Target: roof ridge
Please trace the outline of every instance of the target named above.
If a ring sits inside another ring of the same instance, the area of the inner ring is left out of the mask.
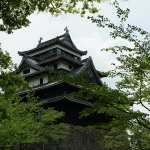
[[[52,44],[56,42],[60,42],[58,43],[65,45],[63,46],[67,46],[67,47],[72,49],[73,50],[74,50],[82,55],[88,54],[87,53],[87,51],[83,51],[78,49],[73,42],[69,33],[65,34],[67,33],[64,34],[60,36],[58,36],[54,38],[47,41],[41,43],[34,48],[29,50],[23,51],[22,52],[18,51],[18,54],[21,55],[22,55],[34,52],[34,51],[39,50],[45,47],[47,47]],[[60,38],[64,38],[65,39],[60,39]]]
[[[28,61],[28,62],[31,66],[36,68],[37,69],[41,71],[41,70],[44,68],[38,65],[33,63],[34,62],[29,61],[32,60],[36,62],[34,59],[28,58],[28,59],[25,60]],[[30,59],[31,60],[27,60],[29,59]]]
[[[93,65],[93,61],[90,55],[89,57],[83,60],[82,61],[82,62],[86,61],[84,65],[83,63],[83,67],[82,67],[75,73],[80,73],[81,71],[85,71],[85,70],[91,62]]]
[[[43,68],[44,67],[42,67],[38,65],[37,66],[38,62],[33,59],[31,59],[33,58],[29,56],[25,54],[25,56],[24,54],[21,62],[19,66],[17,67],[20,68],[24,61],[25,62],[30,66],[33,67],[33,68],[41,71]],[[32,62],[33,60],[35,63],[35,64]],[[30,60],[31,60],[31,61],[30,62]]]

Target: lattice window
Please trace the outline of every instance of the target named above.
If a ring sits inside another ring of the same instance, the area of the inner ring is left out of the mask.
[[[30,73],[30,69],[27,69],[23,71],[23,74],[27,74]]]

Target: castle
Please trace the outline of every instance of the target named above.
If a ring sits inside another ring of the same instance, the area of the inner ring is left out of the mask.
[[[46,103],[45,107],[54,107],[56,110],[65,112],[65,116],[60,120],[61,122],[73,125],[83,126],[92,125],[99,122],[106,122],[106,118],[102,115],[95,115],[85,118],[79,119],[79,112],[85,108],[91,107],[93,103],[90,101],[83,100],[78,98],[71,98],[67,95],[74,91],[78,91],[80,87],[73,85],[69,84],[65,82],[48,82],[49,74],[44,71],[45,66],[47,66],[54,70],[58,70],[70,74],[72,73],[77,74],[81,74],[85,72],[89,73],[87,78],[89,82],[92,82],[102,86],[103,84],[101,80],[102,75],[95,68],[93,62],[91,58],[82,59],[81,57],[87,54],[87,51],[83,51],[78,49],[73,42],[67,28],[65,28],[66,33],[62,35],[52,39],[45,42],[41,42],[43,38],[40,38],[38,44],[35,48],[25,51],[18,52],[19,55],[22,56],[22,60],[19,66],[20,73],[34,90],[36,96],[38,96],[40,100],[45,99]]]

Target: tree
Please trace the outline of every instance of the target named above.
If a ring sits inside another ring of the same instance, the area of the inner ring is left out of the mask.
[[[10,57],[8,53],[3,53],[0,48],[0,90],[1,88],[0,95],[0,148],[5,149],[9,149],[15,146],[18,149],[22,150],[29,144],[39,143],[43,142],[47,142],[48,138],[53,138],[51,139],[57,140],[61,139],[65,137],[66,131],[67,126],[61,123],[60,124],[56,123],[57,119],[63,116],[64,114],[63,112],[59,112],[51,108],[45,109],[43,106],[45,102],[38,102],[36,96],[35,98],[33,92],[26,82],[23,77],[12,72],[16,67],[12,62]],[[28,94],[24,96],[18,93],[24,90],[29,90]]]
[[[113,47],[105,50],[110,50],[116,53],[124,51],[128,52],[131,55],[122,55],[116,59],[121,62],[121,66],[116,66],[115,70],[108,72],[108,75],[112,77],[119,75],[123,79],[117,83],[117,89],[112,89],[105,85],[102,88],[94,84],[85,83],[80,80],[77,81],[83,88],[75,95],[88,100],[94,98],[98,99],[92,107],[83,111],[82,116],[86,116],[96,112],[97,113],[104,113],[113,118],[109,124],[102,124],[97,127],[112,132],[120,133],[122,131],[123,135],[128,130],[134,135],[130,143],[134,149],[140,148],[135,144],[137,141],[137,137],[136,132],[139,131],[139,135],[141,131],[134,128],[136,124],[144,129],[144,136],[140,137],[144,142],[148,136],[145,131],[150,130],[147,114],[136,111],[136,112],[131,109],[131,104],[140,104],[146,108],[149,112],[149,108],[142,102],[144,101],[149,102],[149,68],[149,33],[135,26],[127,25],[127,29],[125,30],[122,23],[120,26],[116,26],[107,19],[100,15],[98,19],[91,18],[93,22],[97,23],[98,26],[102,27],[106,26],[115,30],[111,34],[112,38],[120,37],[128,40],[134,43],[135,47],[132,49],[125,46],[119,47]],[[35,103],[35,98],[31,95],[27,96],[27,103],[23,102],[21,98],[15,93],[24,90],[28,90],[28,86],[22,77],[10,73],[14,67],[9,55],[0,51],[0,81],[0,89],[1,87],[0,98],[0,137],[1,141],[0,146],[11,147],[14,143],[20,145],[20,149],[23,149],[22,145],[31,141],[31,143],[43,141],[43,130],[37,131],[38,127],[42,128],[48,124],[52,127],[55,120],[62,115],[62,113],[58,113],[52,109],[44,110],[41,103]],[[23,26],[28,26],[30,22],[27,17],[34,12],[38,12],[47,11],[56,16],[62,13],[80,13],[82,16],[85,12],[85,10],[89,10],[92,12],[97,12],[97,9],[93,5],[89,6],[87,1],[81,1],[83,5],[79,11],[77,8],[77,1],[73,0],[73,1],[39,1],[34,0],[26,1],[19,0],[15,1],[0,1],[0,18],[3,22],[0,26],[0,30],[11,34],[14,30],[19,29]],[[119,8],[117,2],[113,3],[117,9],[118,16],[120,17],[122,22],[128,17],[129,10],[124,11]],[[143,41],[142,41],[131,35],[136,31],[145,36]],[[58,114],[51,120],[47,120],[47,115],[52,114]],[[31,137],[30,140],[28,135],[32,130],[38,138]],[[48,136],[55,138],[55,133],[52,134],[48,132]],[[91,5],[94,2],[100,2],[100,0],[94,0],[89,2]],[[28,126],[32,121],[37,125]],[[22,116],[26,122],[22,124]],[[59,127],[60,126],[55,126],[57,132]],[[29,106],[33,111],[28,110]],[[34,115],[38,113],[38,117]],[[73,81],[74,85],[75,81]]]
[[[121,80],[116,83],[116,89],[114,90],[111,89],[105,93],[102,91],[100,91],[104,101],[107,101],[107,106],[108,106],[107,110],[104,108],[96,107],[101,104],[101,97],[91,109],[86,111],[86,113],[90,113],[94,111],[99,112],[103,112],[109,115],[114,117],[110,124],[106,125],[111,130],[116,132],[128,131],[127,135],[127,140],[132,141],[130,143],[131,149],[147,149],[146,145],[149,143],[149,135],[150,129],[148,117],[149,117],[150,111],[149,102],[150,104],[150,34],[142,29],[132,25],[126,23],[126,20],[130,11],[129,9],[123,10],[119,7],[119,4],[116,0],[113,4],[117,11],[117,15],[121,22],[119,26],[114,24],[107,18],[103,16],[99,15],[98,18],[89,17],[93,23],[96,23],[98,27],[107,27],[113,30],[110,34],[111,38],[115,38],[119,37],[133,43],[134,47],[135,48],[131,48],[126,46],[118,46],[102,49],[102,51],[110,51],[117,55],[117,59],[120,65],[113,64],[115,67],[115,69],[108,72],[107,73],[109,77],[114,77],[119,76]],[[140,104],[149,113],[145,113],[139,110],[138,111],[132,110],[131,105],[135,105]],[[114,143],[114,140],[110,141]],[[140,134],[140,139],[138,138]],[[106,147],[110,144],[106,145]]]
[[[0,147],[4,146],[7,147],[11,147],[15,143],[20,145],[20,149],[24,149],[22,144],[27,143],[41,142],[47,140],[42,138],[45,135],[52,138],[57,139],[62,138],[65,132],[61,132],[66,126],[62,125],[62,124],[54,126],[53,124],[57,119],[64,115],[62,112],[58,112],[50,108],[46,110],[42,107],[44,102],[36,103],[37,99],[32,94],[28,94],[26,98],[27,100],[26,102],[20,97],[16,93],[23,90],[29,90],[28,84],[24,80],[24,78],[18,75],[11,73],[16,67],[12,62],[10,57],[8,53],[4,53],[0,47],[0,90],[1,88],[0,95]],[[63,13],[79,13],[82,17],[88,9],[89,13],[94,13],[99,10],[94,6],[94,2],[99,3],[104,0],[93,0],[89,1],[77,0],[67,0],[69,1],[63,0],[56,1],[50,0],[30,0],[26,1],[22,0],[4,0],[0,2],[0,19],[2,22],[0,25],[0,31],[2,31],[10,34],[15,30],[19,29],[24,26],[24,27],[28,26],[30,22],[28,16],[34,13],[46,11],[55,16],[61,15]],[[79,9],[77,5],[79,1],[83,5]],[[29,136],[32,132],[34,136]],[[44,126],[47,129],[43,130]],[[52,127],[54,132],[49,132],[52,131]],[[51,116],[50,118],[47,116]]]
[[[12,33],[13,31],[14,30],[19,29],[23,26],[25,27],[29,25],[30,21],[29,22],[28,16],[36,12],[42,12],[46,11],[55,16],[61,15],[63,13],[81,14],[81,16],[83,16],[87,9],[90,13],[94,13],[99,11],[98,10],[94,5],[95,1],[97,3],[99,3],[106,0],[89,0],[91,1],[85,0],[57,0],[59,1],[53,0],[27,0],[29,1],[21,0],[14,0],[16,1],[10,0],[2,0],[4,1],[0,1],[0,19],[2,20],[2,24],[0,24],[0,31],[4,31],[8,33]],[[82,5],[77,5],[80,3]]]
[[[45,136],[50,137],[56,139],[62,138],[64,134],[63,130],[67,127],[61,124],[54,126],[54,122],[59,118],[64,115],[62,112],[58,112],[50,108],[46,110],[42,107],[44,102],[37,103],[36,100],[32,94],[27,95],[26,102],[20,97],[16,93],[23,90],[29,90],[28,84],[24,80],[24,78],[18,75],[11,73],[16,67],[12,62],[10,57],[8,53],[4,53],[0,47],[0,90],[1,88],[0,95],[0,147],[9,148],[15,144],[21,149],[23,149],[25,143],[32,143],[45,141],[47,140],[42,138]],[[0,2],[0,19],[2,22],[0,25],[0,31],[2,31],[10,34],[15,30],[19,29],[24,26],[24,27],[28,26],[30,22],[28,16],[36,12],[41,12],[45,11],[55,16],[57,16],[63,13],[79,13],[82,17],[88,9],[89,13],[94,13],[99,10],[94,6],[94,1],[99,3],[105,0],[93,0],[89,1],[77,0],[67,0],[69,1],[63,0],[55,1],[47,0],[43,1],[39,0],[30,0],[26,1],[22,0],[5,0]],[[83,5],[79,9],[77,5],[79,1]],[[44,126],[47,129],[43,130]],[[34,136],[31,137],[31,132]],[[50,132],[51,131],[52,128],[54,132]],[[50,118],[47,116],[51,116]]]
[[[119,4],[116,0],[113,4],[117,11],[117,15],[120,20],[120,25],[116,25],[107,18],[103,16],[99,15],[98,18],[88,17],[92,22],[97,24],[97,26],[102,28],[107,27],[111,29],[110,35],[113,39],[119,37],[133,43],[134,47],[132,48],[125,46],[118,46],[102,49],[102,51],[110,51],[117,56],[116,60],[117,59],[120,65],[113,64],[115,69],[105,73],[108,76],[113,78],[114,77],[119,76],[121,80],[116,83],[116,89],[112,89],[105,84],[103,86],[99,86],[95,84],[86,82],[80,78],[79,81],[79,76],[73,75],[70,77],[66,75],[58,74],[54,75],[55,80],[61,76],[61,80],[71,83],[71,84],[80,85],[81,89],[77,92],[71,94],[70,96],[77,97],[87,100],[96,99],[96,101],[91,108],[84,109],[81,114],[81,117],[85,117],[90,115],[94,113],[102,113],[110,118],[110,122],[106,124],[98,124],[90,128],[99,128],[100,130],[109,131],[106,135],[103,140],[101,138],[100,141],[107,149],[127,149],[142,150],[149,149],[149,141],[150,123],[148,118],[150,113],[149,102],[150,104],[150,38],[150,34],[142,29],[132,25],[126,23],[126,20],[130,11],[129,9],[123,10],[119,7]],[[145,113],[139,110],[136,111],[132,109],[132,106],[139,104],[149,112]]]

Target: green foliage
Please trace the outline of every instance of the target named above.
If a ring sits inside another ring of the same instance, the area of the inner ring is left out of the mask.
[[[95,99],[96,101],[91,108],[84,109],[80,115],[80,117],[85,117],[90,115],[94,113],[103,114],[110,119],[110,123],[102,123],[88,128],[98,128],[101,130],[108,131],[104,139],[100,139],[100,143],[107,149],[122,149],[127,150],[131,149],[138,150],[144,149],[149,149],[149,139],[150,125],[148,118],[148,114],[140,111],[136,111],[132,109],[132,105],[140,104],[142,106],[150,113],[149,105],[150,101],[150,57],[149,52],[150,48],[150,44],[149,40],[150,34],[142,29],[135,26],[130,25],[126,23],[126,20],[130,11],[129,9],[123,10],[119,7],[119,4],[116,0],[113,4],[117,11],[117,15],[120,20],[120,25],[116,25],[109,20],[109,19],[99,15],[98,18],[88,17],[92,22],[97,24],[98,27],[107,27],[111,29],[110,35],[113,39],[119,37],[133,43],[134,47],[132,48],[125,46],[118,46],[102,49],[102,51],[110,51],[114,54],[117,55],[117,59],[120,65],[112,64],[115,68],[115,69],[103,74],[113,77],[119,76],[121,80],[116,83],[116,89],[109,88],[106,84],[99,86],[93,83],[84,82],[87,74],[82,76],[78,75],[69,75],[56,72],[50,71],[51,75],[51,81],[56,81],[60,82],[63,81],[78,86],[80,90],[71,94],[70,96],[75,97],[81,98],[87,100]]]
[[[129,150],[131,149],[130,145],[130,141],[128,140],[127,133],[126,131],[122,131],[118,132],[114,127],[112,130],[106,133],[105,138],[99,141],[100,144],[105,145],[105,148],[109,150],[117,149],[118,150]]]
[[[11,58],[7,52],[4,53],[0,47],[0,111],[1,109],[0,116],[0,122],[1,124],[1,119],[5,118],[7,116],[8,118],[7,109],[7,104],[11,103],[11,102],[14,98],[18,89],[23,90],[21,89],[26,89],[28,86],[26,82],[24,81],[23,77],[21,77],[17,75],[13,75],[9,72],[12,72],[13,69],[15,69],[15,65],[12,64]],[[7,98],[7,102],[6,100]]]
[[[99,3],[105,0],[1,0],[0,3],[0,20],[2,20],[2,24],[0,24],[0,31],[4,31],[8,33],[12,33],[13,31],[14,30],[19,29],[23,26],[25,27],[29,25],[30,21],[29,22],[28,16],[34,13],[39,12],[44,12],[44,11],[51,14],[55,16],[57,16],[64,13],[64,14],[68,13],[75,14],[79,14],[83,17],[87,9],[90,13],[94,13],[98,12],[98,10],[94,5],[94,3]]]
[[[150,137],[149,133],[149,129],[148,129],[136,124],[136,125],[133,126],[129,129],[133,132],[128,134],[131,136],[129,136],[130,142],[131,144],[132,142],[132,149],[147,150],[149,150],[150,145],[149,143]]]
[[[120,63],[119,67],[114,64],[115,69],[106,73],[111,77],[120,76],[121,80],[116,83],[116,89],[111,89],[105,83],[102,87],[92,83],[88,83],[84,81],[85,74],[81,79],[79,75],[69,76],[65,74],[51,72],[52,76],[51,81],[54,80],[59,82],[63,81],[75,85],[81,89],[77,92],[72,93],[71,96],[81,98],[87,100],[95,99],[97,100],[91,108],[83,110],[81,117],[87,116],[96,113],[102,113],[111,118],[110,122],[107,124],[100,124],[96,126],[101,129],[109,131],[109,132],[101,142],[103,143],[106,148],[111,149],[115,148],[118,149],[149,149],[149,132],[150,130],[149,121],[146,114],[139,111],[134,111],[131,109],[131,105],[140,104],[148,111],[150,111],[149,107],[144,102],[150,103],[150,56],[149,54],[150,44],[149,40],[150,34],[142,29],[135,26],[130,25],[125,22],[130,11],[129,9],[123,10],[120,8],[118,3],[116,0],[113,5],[116,7],[117,15],[120,19],[121,24],[119,26],[112,23],[109,19],[99,15],[97,19],[93,17],[89,17],[93,23],[96,23],[98,27],[107,27],[113,30],[109,35],[113,38],[120,37],[134,44],[134,48],[130,48],[126,46],[116,46],[102,50],[108,51],[120,55],[116,58]],[[37,99],[32,94],[28,94],[25,103],[16,93],[23,90],[28,90],[28,85],[21,76],[11,73],[16,68],[7,52],[5,54],[0,48],[0,127],[0,147],[9,148],[15,144],[20,146],[21,150],[23,144],[30,143],[46,142],[46,137],[50,137],[56,140],[64,136],[64,130],[66,126],[59,124],[55,125],[56,119],[64,115],[62,112],[57,112],[51,108],[47,109],[42,108],[44,102],[36,103]],[[35,12],[41,12],[46,11],[55,16],[57,16],[63,13],[78,13],[82,16],[86,13],[87,9],[90,13],[94,13],[99,10],[94,6],[94,2],[101,2],[101,0],[92,0],[88,1],[78,0],[61,0],[57,1],[45,0],[27,0],[29,1],[21,0],[4,0],[0,2],[0,18],[3,22],[0,26],[0,30],[11,34],[14,30],[19,29],[23,26],[28,26],[30,22],[27,17]],[[81,9],[77,7],[78,2],[82,4]]]
[[[0,137],[0,147],[6,147],[4,146],[11,147],[19,147],[20,144],[30,144],[38,143],[47,142],[48,138],[53,138],[51,139],[58,140],[64,138],[65,134],[65,130],[67,126],[63,124],[56,124],[57,119],[64,115],[63,114],[62,112],[58,112],[52,108],[44,109],[43,106],[44,102],[38,102],[37,104],[37,98],[35,98],[33,94],[29,94],[26,96],[27,100],[26,102],[22,102],[23,100],[19,97],[17,95],[11,104],[7,106],[7,112],[10,118],[6,118],[1,120]]]
[[[142,29],[132,25],[127,24],[126,20],[130,11],[129,9],[123,10],[119,7],[119,4],[116,0],[113,4],[117,11],[117,15],[120,20],[120,25],[116,25],[109,20],[109,19],[99,15],[98,18],[88,17],[92,22],[97,24],[98,27],[107,27],[111,29],[110,35],[113,39],[119,37],[128,41],[132,43],[135,46],[132,48],[125,46],[118,46],[102,49],[102,51],[110,51],[114,54],[117,55],[117,59],[120,65],[112,64],[115,68],[115,69],[103,74],[113,77],[119,76],[121,80],[116,83],[116,89],[109,88],[106,84],[99,86],[93,83],[85,82],[86,74],[82,76],[78,75],[72,75],[72,76],[60,73],[56,73],[50,72],[53,74],[51,80],[60,82],[60,80],[77,86],[81,89],[80,90],[71,94],[70,96],[81,98],[87,100],[95,99],[96,101],[91,108],[84,109],[80,115],[80,117],[85,117],[90,115],[94,113],[103,114],[110,119],[110,122],[105,124],[105,123],[98,124],[93,127],[88,128],[98,128],[101,130],[108,131],[104,139],[100,139],[100,143],[103,144],[106,149],[123,149],[127,150],[132,149],[138,150],[139,148],[144,150],[149,148],[149,137],[150,125],[148,118],[148,114],[140,111],[136,111],[132,109],[132,105],[140,104],[144,108],[150,113],[149,105],[150,101],[150,57],[149,52],[150,48],[150,44],[149,40],[150,34]]]
[[[121,80],[116,83],[116,90],[111,89],[105,93],[102,92],[101,97],[104,97],[103,101],[107,101],[109,105],[108,106],[108,110],[103,109],[105,108],[100,107],[101,103],[100,98],[99,99],[90,110],[86,110],[86,115],[88,111],[90,115],[92,111],[100,112],[104,112],[114,118],[110,124],[104,126],[110,127],[111,124],[110,135],[113,131],[118,132],[118,135],[111,136],[107,135],[104,139],[110,141],[106,145],[107,149],[114,145],[117,148],[115,144],[116,138],[122,135],[122,131],[130,131],[126,135],[126,139],[128,139],[124,141],[125,146],[127,141],[132,149],[142,149],[144,150],[149,148],[145,145],[149,143],[149,133],[150,129],[148,117],[148,114],[139,111],[135,111],[129,106],[139,104],[144,108],[150,113],[149,105],[150,101],[150,52],[149,54],[150,46],[150,34],[142,29],[132,25],[127,24],[126,20],[130,11],[129,9],[123,10],[119,7],[119,4],[116,0],[113,4],[117,11],[117,15],[120,20],[120,25],[116,25],[109,20],[109,19],[99,15],[98,18],[88,17],[92,22],[97,24],[98,27],[107,27],[111,29],[110,35],[113,39],[119,37],[128,41],[132,43],[135,46],[132,48],[125,46],[118,46],[102,49],[102,51],[110,51],[115,54],[117,54],[117,60],[120,65],[112,64],[116,68],[108,72],[109,77],[114,77],[119,76]],[[121,144],[117,142],[119,150],[121,145]],[[120,101],[117,102],[118,98]]]
[[[47,142],[48,138],[53,138],[51,139],[58,140],[64,138],[67,132],[66,131],[67,126],[63,124],[58,124],[56,120],[64,115],[64,112],[59,112],[51,108],[46,109],[43,107],[45,102],[38,102],[36,96],[35,98],[33,92],[26,82],[22,76],[13,73],[14,69],[17,67],[13,64],[9,55],[7,52],[5,54],[0,48],[0,66],[1,64],[0,71],[0,148],[5,149],[10,148],[15,146],[19,148],[17,149],[23,150],[23,146],[30,144],[45,142]],[[18,94],[23,90],[27,90],[30,92],[25,96]]]

